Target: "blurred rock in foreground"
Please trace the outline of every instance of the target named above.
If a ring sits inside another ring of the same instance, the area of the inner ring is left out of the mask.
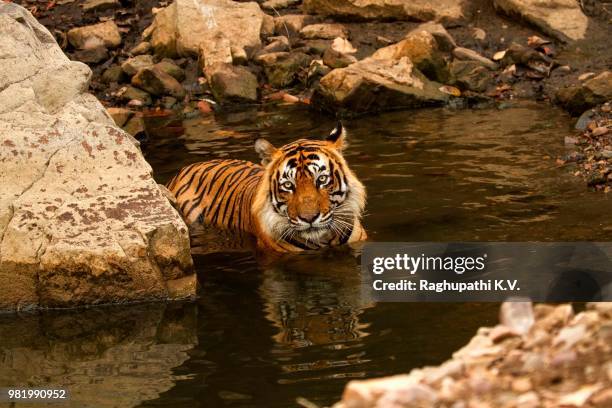
[[[160,190],[134,139],[119,129],[95,97],[86,92],[92,72],[85,64],[68,61],[50,33],[23,8],[10,2],[0,5],[0,184],[0,309],[18,309],[34,307],[59,307],[169,298],[168,282],[188,276],[194,280],[187,227]]]
[[[364,381],[352,381],[346,386],[342,399],[334,408],[393,407],[606,407],[612,406],[612,302],[587,304],[587,310],[575,315],[570,304],[556,306],[541,304],[534,307],[528,302],[509,302],[501,305],[500,324],[491,328],[481,328],[467,345],[455,353],[452,358],[439,366],[416,369],[409,374]]]

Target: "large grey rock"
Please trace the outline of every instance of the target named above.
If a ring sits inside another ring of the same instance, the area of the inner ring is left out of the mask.
[[[400,108],[411,108],[445,103],[448,96],[439,90],[440,84],[430,81],[420,72],[414,66],[408,57],[402,57],[396,60],[392,59],[381,59],[370,57],[355,63],[345,68],[335,69],[322,78],[315,94],[313,103],[322,105],[328,109],[358,113]]]
[[[429,0],[304,0],[303,5],[304,10],[309,13],[330,16],[355,17],[362,19],[387,19],[427,21],[433,20],[449,24],[465,21],[465,6],[467,2],[463,0],[441,0],[437,1]]]
[[[68,61],[50,33],[23,8],[11,3],[0,4],[0,193],[0,309],[16,309],[39,306],[58,307],[169,298],[168,282],[188,276],[193,278],[188,232],[184,223],[161,192],[134,139],[116,127],[111,118],[96,98],[87,93],[91,72],[85,64]]]
[[[209,54],[225,53],[227,55],[238,53],[245,53],[250,58],[261,46],[260,36],[262,29],[264,14],[256,2],[237,2],[229,0],[176,0],[171,5],[159,11],[155,16],[154,22],[142,33],[145,39],[150,38],[150,42],[156,54],[170,57],[192,55],[198,55],[204,58],[209,58]],[[225,61],[211,61],[208,65]],[[232,53],[230,49],[242,51]]]
[[[588,18],[584,14],[581,9],[578,1],[572,0],[494,0],[495,6],[510,15],[517,15],[523,18],[528,22],[540,28],[543,32],[552,36],[562,41],[579,40],[584,38],[588,25]]]

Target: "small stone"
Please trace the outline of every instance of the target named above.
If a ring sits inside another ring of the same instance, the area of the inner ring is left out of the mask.
[[[75,51],[73,55],[75,59],[84,63],[91,64],[95,64],[105,60],[109,58],[109,56],[107,48],[103,46],[92,48],[88,48],[80,50]]]
[[[308,77],[308,82],[310,83],[328,74],[332,69],[323,64],[323,60],[313,60],[310,64],[307,77]]]
[[[106,109],[108,113],[112,118],[117,126],[123,127],[133,115],[132,111],[128,109],[116,107],[110,107]]]
[[[261,5],[261,7],[265,10],[272,10],[272,11],[290,7],[294,5],[299,4],[301,0],[265,0]]]
[[[323,63],[333,69],[338,68],[343,68],[355,62],[357,62],[356,58],[351,55],[344,54],[337,51],[330,47],[324,52],[323,57]]]
[[[575,326],[564,327],[556,336],[553,341],[553,346],[562,346],[562,350],[571,349],[574,345],[582,340],[585,336],[587,332],[585,325],[580,324]]]
[[[591,134],[594,136],[598,137],[606,134],[609,132],[609,128],[608,128],[605,126],[601,126],[592,130]]]
[[[160,99],[160,101],[161,105],[166,109],[172,109],[177,102],[177,99],[171,96],[165,96]]]
[[[347,39],[341,37],[337,37],[332,41],[331,48],[335,51],[342,54],[353,54],[357,52],[357,51]]]
[[[284,52],[290,50],[290,44],[288,38],[285,36],[280,35],[280,36],[268,38],[272,41],[262,49],[257,55],[279,52]]]
[[[102,11],[115,8],[119,8],[121,5],[118,0],[85,0],[81,5],[82,9],[86,12],[97,11]]]
[[[118,83],[124,80],[125,76],[122,68],[118,65],[113,65],[104,71],[101,78],[102,82],[107,83]]]
[[[530,379],[528,378],[519,378],[512,381],[512,390],[518,393],[524,393],[531,390],[532,388],[532,384]]]
[[[476,40],[480,42],[484,42],[486,38],[486,33],[483,29],[475,27],[472,30],[472,37]]]
[[[590,403],[595,407],[600,408],[607,408],[612,407],[612,388],[608,388],[600,392],[595,395],[590,399]]]
[[[162,71],[171,76],[181,83],[185,78],[185,71],[176,64],[172,60],[165,58],[160,62],[154,65],[154,67]]]
[[[283,35],[288,36],[295,35],[300,32],[300,30],[309,24],[313,23],[315,21],[313,16],[307,15],[298,15],[290,14],[288,15],[280,16],[274,18],[274,23],[275,31],[276,35]]]
[[[534,324],[534,318],[532,304],[530,301],[507,301],[502,304],[500,311],[500,322],[515,332],[521,335],[526,335]]]
[[[144,68],[149,68],[154,65],[154,61],[153,56],[149,55],[139,55],[129,59],[122,63],[121,67],[124,73],[131,77],[135,75],[138,71]]]
[[[186,94],[185,90],[175,78],[157,68],[153,67],[154,68],[146,68],[139,70],[137,74],[132,79],[132,85],[144,90],[154,95],[160,96],[165,95],[170,95],[182,100]]]
[[[245,49],[240,47],[236,47],[232,46],[233,47],[230,47],[232,59],[233,64],[238,65],[246,65],[248,62],[249,58]]]
[[[540,399],[537,393],[532,391],[519,395],[516,400],[516,406],[519,408],[539,408],[541,405]]]
[[[578,78],[579,81],[585,81],[594,77],[595,77],[595,73],[591,72],[589,72],[587,73],[581,74]]]
[[[192,274],[178,279],[167,281],[168,295],[169,298],[175,300],[182,299],[193,298],[197,292],[198,283],[196,274]]]
[[[504,325],[497,325],[490,331],[489,336],[494,343],[498,343],[503,341],[509,338],[517,336],[517,334],[513,330],[508,327]]]
[[[453,55],[457,58],[463,60],[470,60],[478,62],[482,65],[491,70],[497,70],[498,66],[495,62],[479,54],[475,51],[462,47],[458,47],[453,50]]]
[[[348,31],[342,24],[313,24],[303,27],[300,31],[301,36],[306,39],[334,39],[338,37],[344,38],[348,38]]]
[[[68,31],[67,38],[71,45],[78,49],[83,49],[86,41],[93,38],[97,38],[102,41],[105,47],[110,48],[115,48],[121,44],[121,35],[117,26],[113,21],[109,20],[104,22],[93,25],[75,28]]]
[[[523,365],[522,370],[528,373],[538,372],[544,369],[546,365],[546,361],[543,355],[539,353],[535,352],[528,352],[523,355]]]
[[[151,96],[146,92],[140,89],[128,85],[128,86],[121,88],[118,93],[118,97],[122,100],[128,102],[128,101],[137,100],[141,102],[145,105],[151,105],[152,101]]]
[[[567,394],[560,398],[558,402],[559,406],[583,407],[592,395],[600,389],[601,385],[585,385],[578,390],[574,392]]]
[[[146,41],[143,41],[138,44],[130,50],[130,53],[135,56],[149,53],[152,47],[151,46],[150,42]]]
[[[593,119],[593,117],[595,113],[591,108],[583,113],[582,114],[577,121],[575,127],[575,129],[582,131],[586,130],[589,124]]]

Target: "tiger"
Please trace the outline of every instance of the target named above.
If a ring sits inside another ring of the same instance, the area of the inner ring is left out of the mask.
[[[277,148],[261,137],[255,141],[255,149],[261,160],[260,164],[242,160],[220,159],[195,163],[182,168],[165,186],[175,195],[177,208],[188,225],[200,223],[223,229],[245,232],[255,238],[257,248],[279,252],[297,252],[353,243],[364,240],[368,237],[361,223],[362,214],[366,203],[366,189],[350,169],[342,154],[346,145],[347,131],[339,121],[330,134],[324,139],[301,139]]]

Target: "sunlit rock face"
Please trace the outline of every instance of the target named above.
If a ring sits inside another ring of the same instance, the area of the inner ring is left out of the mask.
[[[572,0],[494,0],[495,6],[510,15],[516,15],[521,17],[533,25],[538,27],[544,32],[556,38],[561,41],[570,41],[584,39],[588,26],[588,19],[581,10],[579,2]]]
[[[62,388],[68,391],[69,399],[58,405],[85,408],[136,407],[145,401],[158,398],[160,394],[172,388],[178,379],[172,371],[189,359],[188,353],[197,343],[197,305],[166,304],[155,304],[94,308],[70,312],[48,312],[40,314],[26,314],[16,318],[8,313],[0,317],[0,382],[8,387],[27,384],[31,388]]]
[[[6,2],[0,7],[0,157],[0,309],[16,309],[34,307],[65,307],[79,305],[168,298],[168,282],[191,275],[192,264],[187,227],[159,189],[151,174],[151,168],[142,156],[136,140],[116,127],[104,108],[87,90],[91,72],[85,64],[70,61],[62,52],[51,34],[24,9]]]
[[[466,17],[466,1],[456,0],[443,0],[439,1],[423,0],[304,0],[303,7],[308,13],[332,16],[339,16],[366,19],[390,19],[415,21],[437,21],[449,24],[455,24],[464,21]]]

